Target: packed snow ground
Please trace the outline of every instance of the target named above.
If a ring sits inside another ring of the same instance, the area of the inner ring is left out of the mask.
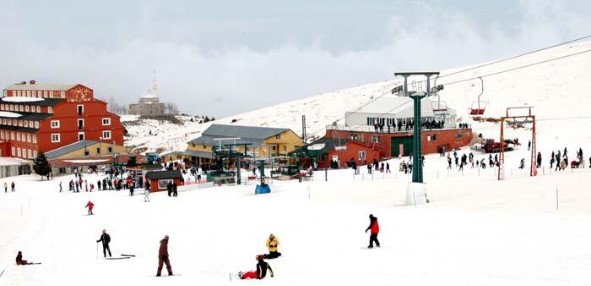
[[[520,158],[528,155],[527,146],[507,154],[507,179],[497,182],[495,169],[474,169],[467,165],[462,173],[455,167],[448,171],[446,159],[435,154],[426,156],[425,176],[430,204],[405,206],[406,187],[411,177],[396,170],[401,159],[390,159],[391,173],[369,175],[365,167],[360,167],[361,175],[353,176],[352,170],[317,171],[312,181],[271,181],[272,194],[254,195],[255,182],[251,181],[246,185],[203,188],[195,185],[181,187],[178,198],[168,197],[165,192],[150,194],[151,202],[144,202],[140,190],[132,197],[125,191],[84,192],[78,193],[58,192],[59,180],[66,184],[73,176],[58,177],[50,181],[40,181],[38,175],[1,179],[16,182],[16,192],[0,193],[0,221],[3,230],[0,239],[0,265],[5,271],[0,280],[0,285],[211,285],[249,284],[285,285],[587,285],[591,279],[591,228],[591,194],[588,188],[591,168],[557,171],[549,170],[547,158],[538,177],[528,177],[528,171],[517,168]],[[269,261],[277,276],[259,281],[228,281],[228,273],[255,269],[255,254],[266,253],[265,240],[271,232],[279,238],[282,257]],[[159,242],[165,234],[170,236],[169,251],[175,277],[155,277]],[[111,247],[114,256],[124,253],[137,254],[135,258],[111,261],[103,259],[96,242],[105,227],[112,238]],[[368,234],[364,233],[370,212],[379,218],[381,248],[367,250]],[[44,263],[40,265],[15,266],[14,258],[20,249],[26,260]],[[93,216],[87,216],[84,206],[89,199],[96,204]],[[98,180],[97,175],[86,175],[90,182]],[[477,160],[487,155],[476,154]]]

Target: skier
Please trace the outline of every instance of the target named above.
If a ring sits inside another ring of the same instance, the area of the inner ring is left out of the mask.
[[[525,164],[525,160],[523,157],[520,161],[520,164],[519,169],[523,169]]]
[[[241,280],[242,279],[262,279],[266,277],[267,270],[269,270],[270,276],[270,277],[274,277],[274,273],[270,265],[266,262],[264,260],[262,255],[257,255],[256,257],[257,263],[256,267],[256,271],[240,272],[238,273]]]
[[[110,249],[109,244],[111,240],[110,235],[106,232],[106,228],[102,230],[102,234],[99,239],[99,240],[96,241],[97,243],[102,242],[103,250],[104,257],[106,258],[107,250],[110,258],[111,257],[112,257]]]
[[[375,242],[377,247],[380,247],[380,244],[377,238],[379,231],[379,226],[377,218],[371,214],[369,215],[370,223],[370,224],[365,231],[367,233],[368,230],[371,230],[371,232],[369,244],[368,248],[373,248],[373,243]]]
[[[164,263],[165,264],[166,264],[167,271],[169,276],[173,276],[171,265],[169,260],[168,247],[169,236],[165,235],[163,239],[160,241],[159,256],[159,261],[158,268],[156,276],[161,276],[161,271]]]
[[[94,205],[90,200],[89,200],[85,207],[89,208],[88,209],[88,215],[93,215],[93,210],[92,212]]]
[[[62,183],[60,180],[59,185],[59,189],[60,187],[59,192],[62,192],[63,188],[62,190]]]
[[[270,233],[269,237],[266,242],[266,246],[269,250],[269,254],[262,255],[266,259],[273,259],[278,257],[282,255],[278,251],[279,241],[275,235],[271,234]]]

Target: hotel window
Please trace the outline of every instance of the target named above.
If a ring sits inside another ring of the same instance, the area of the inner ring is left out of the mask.
[[[29,97],[31,96],[31,91],[29,90],[26,91],[26,96]]]
[[[4,139],[4,132],[2,131],[0,131],[0,139]]]
[[[65,98],[65,91],[61,91],[61,98]]]
[[[5,125],[7,124],[7,122],[5,118],[2,119],[2,124]]]
[[[26,106],[25,107],[25,112],[29,112],[30,110],[28,105]]]
[[[7,119],[7,125],[12,125],[12,119]]]
[[[28,149],[30,150],[27,150],[28,154],[28,158],[32,158],[32,150]]]
[[[78,115],[82,115],[84,112],[84,106],[82,105],[77,105],[77,113]]]
[[[18,120],[18,125],[19,127],[23,127],[23,120]]]
[[[33,157],[36,158],[37,156],[37,151],[33,151]]]
[[[1,110],[5,110],[5,105],[3,104],[0,105]]]
[[[21,152],[21,148],[17,148],[17,157],[22,157]]]
[[[49,91],[49,97],[52,98],[54,97],[54,92],[53,91]]]
[[[81,141],[85,140],[85,136],[84,132],[79,132],[78,135],[78,140]]]
[[[60,121],[58,120],[52,120],[51,123],[51,128],[60,128]]]
[[[101,154],[101,149],[102,148],[98,147],[96,149],[96,154]]]
[[[14,107],[12,104],[8,106],[11,107],[9,109],[10,111],[14,111]]]
[[[105,140],[111,139],[111,131],[103,131],[102,134],[102,139]]]
[[[84,119],[78,119],[77,125],[78,127],[78,129],[83,129],[84,127]]]
[[[15,133],[14,132],[10,132],[10,138],[11,140],[15,140]]]
[[[58,133],[55,133],[51,134],[51,142],[54,143],[59,143],[60,141],[60,134]]]
[[[37,137],[34,133],[32,136],[32,141],[33,143],[37,143]]]
[[[428,141],[436,141],[436,134],[431,134],[433,135],[428,135],[427,137]]]
[[[112,153],[113,151],[112,147],[108,147],[107,149],[108,153]]]
[[[29,123],[28,125],[28,121],[25,120],[24,123],[24,127],[27,127],[28,129]]]
[[[37,120],[35,123],[35,128],[39,129],[39,123]]]
[[[275,139],[280,139],[281,138],[281,134],[276,134],[275,137]]]
[[[37,106],[36,108],[36,112],[39,113],[41,112],[41,110],[40,106]]]
[[[44,97],[48,97],[48,92],[46,89],[44,92],[43,90]]]
[[[22,133],[18,132],[16,134],[16,139],[17,141],[21,141],[21,134]]]
[[[26,136],[27,138],[27,142],[31,142],[31,134],[27,134]]]
[[[53,111],[51,106],[48,106],[48,113],[54,114],[53,113]]]
[[[111,118],[103,118],[102,121],[102,125],[105,126],[111,125]]]
[[[372,136],[372,143],[380,143],[380,136]]]
[[[16,155],[16,151],[14,150],[16,150],[14,146],[13,148],[12,146],[11,151],[12,156],[15,156]]]
[[[24,112],[24,106],[20,105],[19,107],[19,111],[22,112]]]

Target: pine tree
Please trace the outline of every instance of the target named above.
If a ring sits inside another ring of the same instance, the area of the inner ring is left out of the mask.
[[[46,176],[51,172],[52,168],[45,155],[43,152],[39,152],[37,156],[34,160],[34,163],[33,168],[36,174],[37,174],[43,177],[42,178]]]

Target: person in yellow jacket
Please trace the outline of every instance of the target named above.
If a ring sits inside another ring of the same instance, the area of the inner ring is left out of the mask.
[[[278,257],[282,255],[278,251],[279,241],[277,237],[270,233],[269,237],[266,242],[266,245],[269,251],[269,254],[265,254],[263,257],[266,259],[273,259]]]

